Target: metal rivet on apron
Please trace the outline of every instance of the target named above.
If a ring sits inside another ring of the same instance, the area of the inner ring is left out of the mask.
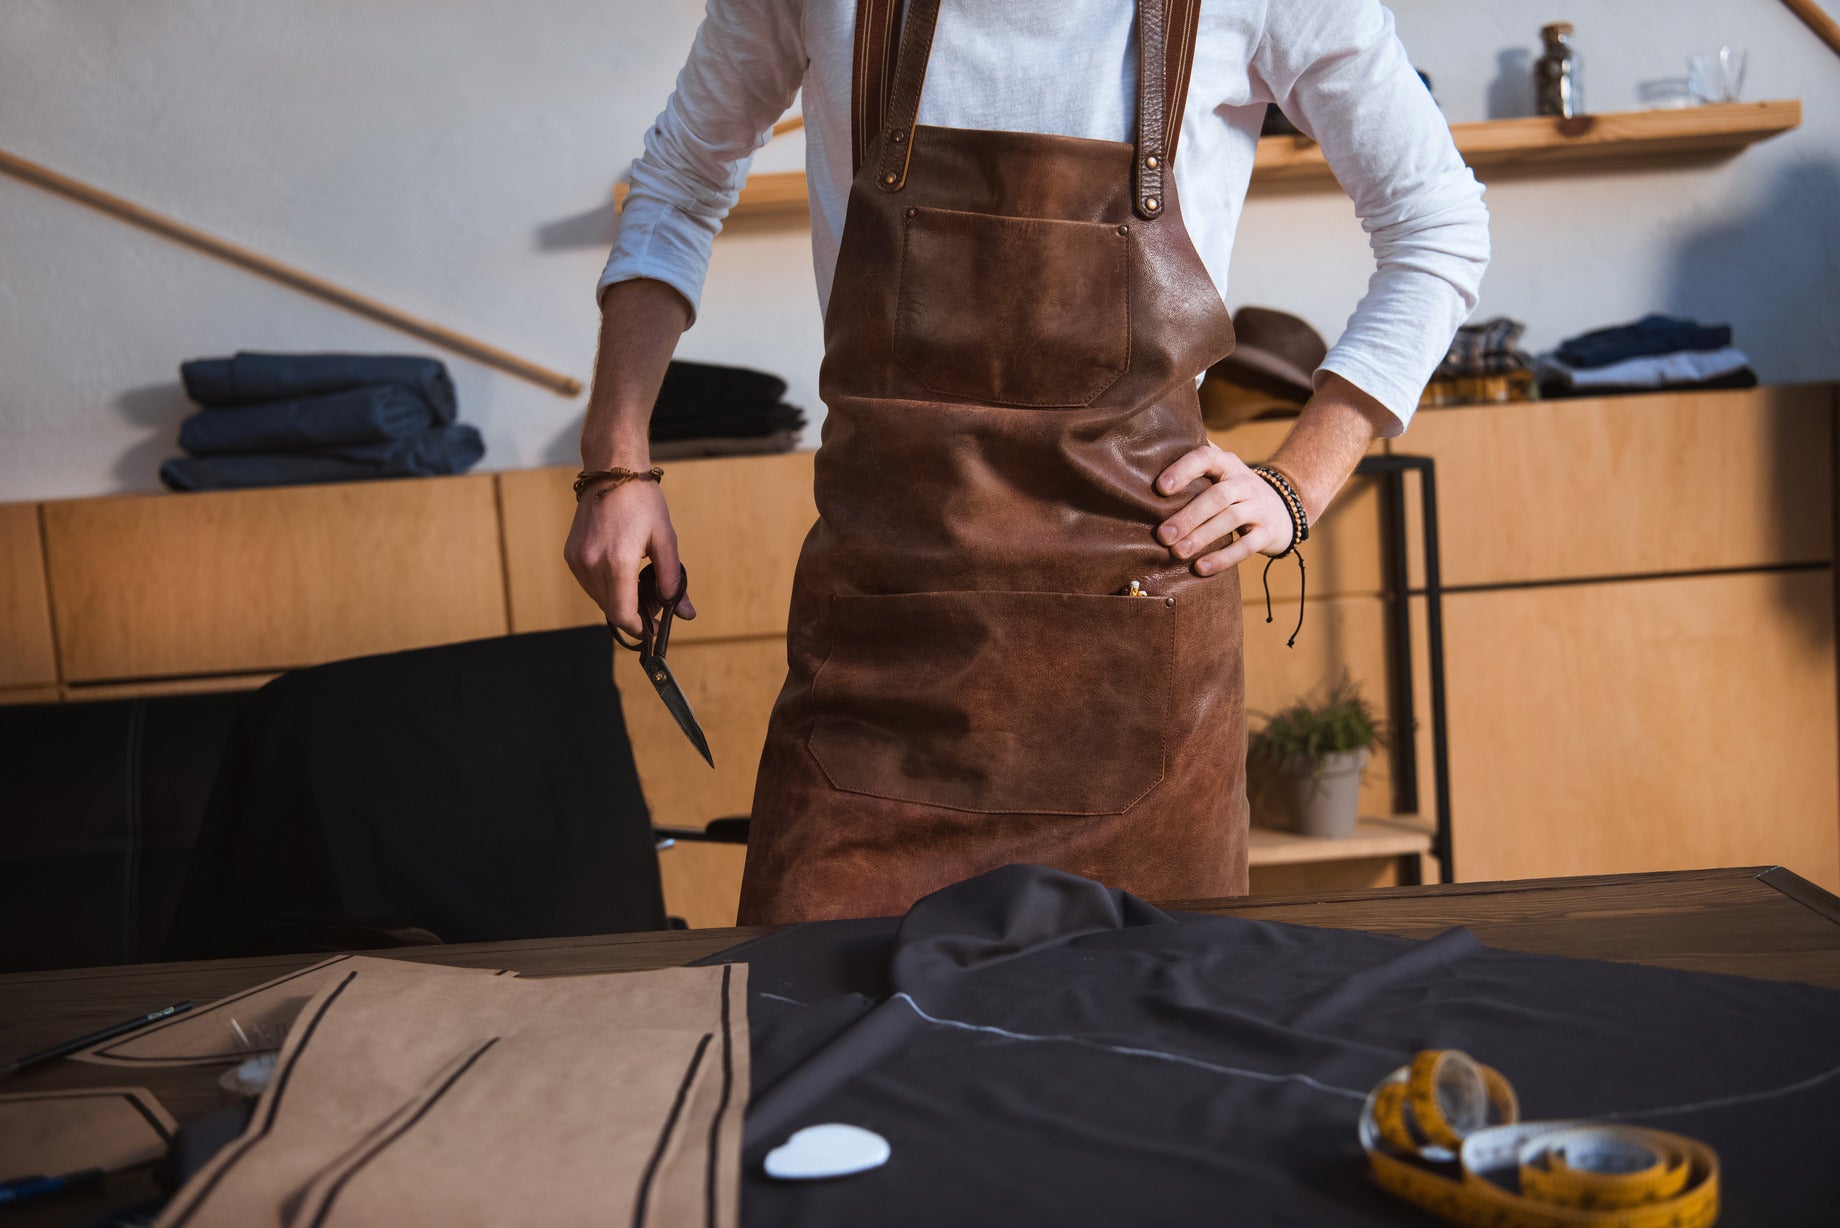
[[[1160,203],[1157,197],[1147,197],[1144,202],[1144,208],[1150,212],[1156,212],[1160,207]]]
[[[1166,600],[1166,606],[1173,607],[1176,603],[1176,599],[1173,597],[1168,597]]]
[[[910,208],[905,211],[905,216],[910,219],[917,217],[917,208]]]
[[[1153,155],[1145,159],[1145,166],[1149,169],[1156,169],[1160,164],[1160,159]]]
[[[905,139],[905,132],[902,130],[893,130],[890,135],[890,139],[897,144],[902,143]]]
[[[893,173],[884,174],[883,181],[885,185],[894,185],[897,181],[897,175]]]
[[[1129,230],[1128,225],[1121,224],[1117,228],[1117,234],[1121,236],[1127,235]]]

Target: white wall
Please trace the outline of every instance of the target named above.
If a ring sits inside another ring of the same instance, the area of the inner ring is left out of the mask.
[[[226,0],[14,0],[0,7],[0,147],[585,379],[597,328],[591,290],[616,225],[608,195],[668,92],[701,13],[693,0],[390,0],[284,0],[252,6]],[[1495,253],[1479,314],[1522,318],[1532,346],[1657,308],[1731,322],[1768,382],[1840,378],[1840,62],[1776,0],[1571,0],[1559,7],[1494,0],[1396,0],[1401,34],[1454,122],[1516,111],[1522,70],[1498,82],[1498,56],[1535,47],[1540,23],[1561,16],[1577,24],[1593,110],[1635,108],[1639,81],[1683,75],[1686,55],[1728,42],[1751,51],[1747,97],[1802,98],[1806,126],[1720,164],[1491,182]],[[424,344],[0,175],[0,502],[150,488],[186,408],[175,378],[179,360],[242,348],[427,350]],[[798,227],[750,223],[719,240],[701,316],[679,353],[778,371],[816,418],[820,334],[806,237]],[[1247,211],[1227,299],[1289,308],[1333,338],[1363,288],[1370,267],[1363,234],[1339,193],[1256,194]],[[464,417],[486,432],[488,468],[572,462],[581,403],[450,355]],[[757,166],[789,170],[800,163],[797,137],[769,146]]]

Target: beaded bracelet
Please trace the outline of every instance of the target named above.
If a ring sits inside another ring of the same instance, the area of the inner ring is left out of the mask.
[[[657,483],[661,482],[664,470],[660,467],[655,466],[644,472],[620,467],[601,470],[582,470],[573,483],[574,494],[578,502],[589,487],[599,483],[608,483],[595,491],[597,501],[610,491],[633,480],[647,480]]]
[[[1292,522],[1293,533],[1291,541],[1286,550],[1276,557],[1281,557],[1309,539],[1308,519],[1300,496],[1294,483],[1285,472],[1269,464],[1251,465],[1252,470],[1273,487],[1285,504]]]
[[[1296,638],[1301,630],[1306,589],[1303,557],[1297,547],[1309,537],[1308,517],[1294,482],[1285,471],[1266,463],[1249,467],[1277,491],[1284,502],[1291,518],[1293,531],[1292,538],[1285,551],[1278,555],[1268,557],[1261,579],[1264,586],[1267,608],[1267,624],[1273,621],[1268,577],[1270,566],[1280,557],[1291,555],[1297,559],[1300,576],[1298,621],[1287,642],[1287,647],[1294,647]]]

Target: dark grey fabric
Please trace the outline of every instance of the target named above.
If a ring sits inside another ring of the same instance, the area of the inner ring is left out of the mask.
[[[1840,1196],[1840,992],[1789,984],[1491,950],[1460,929],[1425,942],[1247,920],[1165,914],[1125,894],[1043,867],[1010,867],[935,893],[901,919],[800,925],[714,957],[748,961],[754,1078],[744,1153],[744,1220],[749,1226],[1094,1224],[1419,1225],[1429,1221],[1369,1182],[1355,1129],[1364,1093],[1419,1049],[1457,1047],[1500,1069],[1518,1088],[1526,1118],[1605,1117],[1685,1133],[1715,1146],[1725,1164],[1726,1226],[1824,1223]],[[825,1183],[774,1183],[760,1169],[765,1152],[797,1128],[826,1121],[860,1124],[890,1139],[893,1159],[881,1170]]]
[[[440,422],[452,422],[456,416],[455,392],[444,364],[435,358],[384,354],[239,352],[232,357],[193,359],[180,365],[181,378],[188,396],[202,407],[236,406],[305,397],[372,385],[397,384],[413,390],[434,409]]]
[[[478,431],[470,425],[454,424],[405,439],[338,445],[300,454],[254,453],[170,458],[160,466],[162,483],[181,492],[351,481],[396,477],[452,475],[467,472],[484,454],[484,445]]]
[[[201,830],[165,955],[174,959],[301,951],[351,943],[347,931],[426,930],[447,943],[661,929],[666,923],[653,834],[611,674],[611,638],[604,626],[510,636],[339,662],[286,673],[250,696],[232,734]]]
[[[416,393],[399,385],[380,385],[313,397],[234,407],[207,409],[188,417],[180,427],[179,446],[192,455],[231,453],[287,453],[313,451],[332,445],[351,445],[392,441],[424,434],[437,425],[436,411]]]

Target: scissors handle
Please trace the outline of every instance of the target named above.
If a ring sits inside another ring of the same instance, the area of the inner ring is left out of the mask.
[[[609,621],[615,640],[621,647],[640,652],[641,656],[663,658],[668,645],[671,624],[675,617],[678,605],[687,593],[687,569],[680,564],[680,582],[676,593],[666,599],[660,592],[654,565],[648,563],[641,573],[638,582],[638,600],[643,633],[630,641],[621,628]]]

